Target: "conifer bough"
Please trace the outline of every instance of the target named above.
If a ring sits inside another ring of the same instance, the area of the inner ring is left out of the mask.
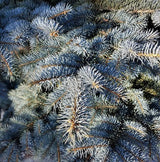
[[[160,4],[158,0],[143,0],[133,1],[111,0],[81,1],[63,0],[60,2],[55,2],[52,7],[46,2],[34,0],[12,1],[6,1],[0,0],[0,84],[0,161],[7,162],[23,161],[28,162],[32,161],[39,162],[43,161],[74,162],[95,162],[99,161],[112,162],[147,162],[151,161],[156,162],[160,161],[160,27]]]

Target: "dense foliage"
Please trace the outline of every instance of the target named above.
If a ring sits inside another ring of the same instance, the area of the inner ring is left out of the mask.
[[[91,161],[95,162],[99,161],[114,162],[139,162],[156,162],[160,161],[160,4],[159,0],[109,0],[75,1],[71,0],[53,1],[49,4],[45,1],[31,0],[0,0],[0,103],[0,162],[31,161],[37,162],[46,161],[70,162],[75,161],[87,162]]]

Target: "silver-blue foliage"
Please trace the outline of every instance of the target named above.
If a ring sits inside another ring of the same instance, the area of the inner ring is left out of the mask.
[[[93,2],[82,0],[78,1],[66,0],[62,0],[51,6],[46,2],[35,0],[29,0],[17,1],[11,0],[6,1],[0,0],[0,112],[0,161],[5,162],[10,162],[21,161],[28,162],[33,161],[37,162],[41,161],[76,162],[95,162],[99,161],[112,162],[147,162],[151,161],[156,162],[160,161],[160,43],[160,32],[159,28],[160,24],[159,15],[160,4],[158,0],[140,0],[136,1],[130,0],[109,0]],[[96,8],[97,2],[101,5],[106,9]]]

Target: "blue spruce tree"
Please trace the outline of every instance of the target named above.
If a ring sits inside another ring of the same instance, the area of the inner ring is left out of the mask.
[[[50,5],[47,1],[29,0],[0,0],[0,112],[0,161],[5,162],[16,162],[20,161],[27,162],[43,162],[47,161],[62,162],[95,162],[99,161],[110,162],[160,162],[160,15],[160,4],[159,0],[140,0],[136,1],[130,0],[103,0],[74,1],[70,0],[50,1]]]

